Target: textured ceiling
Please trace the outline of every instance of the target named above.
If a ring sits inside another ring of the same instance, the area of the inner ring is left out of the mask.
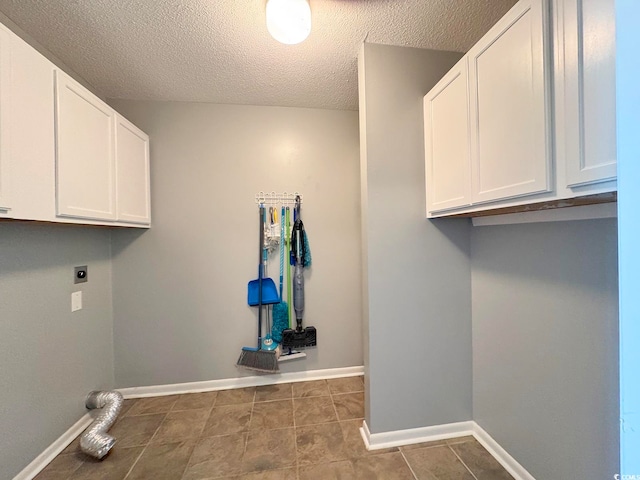
[[[37,41],[47,48],[106,97],[116,98],[331,108],[336,109],[357,109],[357,55],[361,42],[367,37],[367,42],[444,50],[467,51],[516,1],[509,0],[312,0],[312,33],[306,41],[296,46],[281,45],[269,36],[264,19],[265,0],[0,0],[0,10]]]

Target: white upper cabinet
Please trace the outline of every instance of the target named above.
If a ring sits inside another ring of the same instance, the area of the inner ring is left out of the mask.
[[[564,83],[558,93],[558,99],[564,94],[564,153],[566,161],[567,186],[575,187],[616,179],[615,62],[615,11],[614,0],[558,0],[562,14],[562,41],[564,45]]]
[[[10,102],[11,58],[10,53],[10,33],[3,28],[0,28],[0,216],[8,213],[11,209],[11,203],[9,191],[9,180],[10,176],[9,167],[10,138],[9,117],[10,110],[8,106]]]
[[[64,73],[32,47],[0,23],[0,218],[51,222],[147,228],[150,224],[149,141],[147,136],[84,87]]]
[[[551,190],[550,178],[551,152],[549,110],[551,96],[548,89],[548,54],[546,41],[548,17],[543,0],[520,0],[468,53],[469,68],[471,132],[472,199],[474,204],[534,194]],[[460,177],[460,182],[465,183],[464,177]]]
[[[467,56],[465,57],[424,97],[427,213],[434,212],[470,205],[471,200],[470,144]]]
[[[11,94],[9,109],[11,136],[10,151],[11,174],[15,187],[12,191],[14,206],[12,213],[14,218],[45,221],[53,221],[55,217],[55,142],[54,119],[54,65],[48,60],[18,37],[12,34],[11,47]]]
[[[56,116],[57,150],[56,160],[57,174],[57,215],[100,220],[116,220],[115,172],[115,112],[107,105],[65,74],[57,70],[56,75]]]
[[[117,217],[118,221],[144,224],[150,224],[150,186],[149,163],[149,139],[147,135],[121,116],[116,114],[116,160],[117,180],[116,184],[117,198]]]

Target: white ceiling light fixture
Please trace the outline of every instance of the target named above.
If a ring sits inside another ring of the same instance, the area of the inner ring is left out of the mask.
[[[272,36],[281,43],[291,45],[300,43],[307,38],[311,30],[311,10],[308,0],[267,0],[266,9],[266,17],[267,29]]]

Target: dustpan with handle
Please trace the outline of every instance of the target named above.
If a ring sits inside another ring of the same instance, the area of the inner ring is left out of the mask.
[[[248,283],[248,304],[251,306],[256,306],[260,304],[265,305],[275,304],[280,302],[278,291],[274,281],[270,278],[265,278],[264,274],[262,258],[263,253],[262,248],[264,233],[264,223],[266,219],[266,209],[261,204],[260,209],[262,218],[262,222],[260,226],[260,255],[258,279],[252,280]],[[262,298],[260,303],[260,285],[262,288]]]

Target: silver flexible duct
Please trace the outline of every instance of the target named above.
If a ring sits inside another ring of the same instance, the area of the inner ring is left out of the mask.
[[[103,409],[98,416],[82,435],[80,439],[80,447],[83,452],[98,459],[102,459],[111,449],[115,445],[116,439],[106,433],[116,420],[123,404],[123,398],[121,393],[116,391],[93,391],[88,394],[85,404],[87,409],[95,409],[99,408]]]

